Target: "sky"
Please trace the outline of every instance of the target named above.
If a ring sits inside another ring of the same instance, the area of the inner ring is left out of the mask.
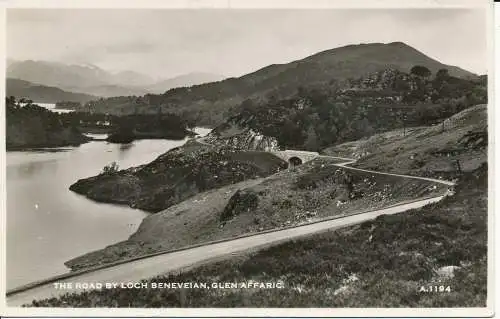
[[[480,9],[267,9],[187,9],[183,10],[173,9],[7,9],[7,57],[16,60],[43,60],[74,64],[92,64],[111,71],[133,70],[159,78],[167,78],[192,72],[207,72],[229,76],[239,76],[275,63],[286,63],[325,50],[350,44],[379,42],[384,43],[401,41],[446,64],[456,65],[478,74],[486,73],[487,63],[485,11]]]

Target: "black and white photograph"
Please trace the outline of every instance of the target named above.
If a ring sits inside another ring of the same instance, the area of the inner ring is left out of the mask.
[[[492,201],[488,201],[489,124],[493,54],[493,5],[487,1],[443,1],[424,6],[362,1],[355,6],[331,0],[320,6],[277,4],[252,7],[249,1],[176,2],[176,6],[141,7],[138,0],[108,7],[77,2],[81,6],[5,6],[4,93],[3,218],[2,315],[86,314],[134,314],[174,316],[229,313],[240,316],[284,315],[361,316],[386,315],[483,316],[493,314],[492,283]]]

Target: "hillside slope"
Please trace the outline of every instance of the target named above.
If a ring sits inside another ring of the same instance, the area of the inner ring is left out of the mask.
[[[406,131],[402,129],[387,132],[356,141],[341,144],[323,150],[324,154],[357,158],[356,167],[422,176],[433,176],[440,175],[444,177],[472,171],[487,161],[487,145],[488,141],[487,124],[487,105],[478,105],[464,110],[433,126],[420,127],[412,128]]]
[[[39,103],[56,103],[61,101],[65,101],[85,103],[89,101],[99,99],[95,96],[81,93],[68,92],[56,87],[46,86],[32,83],[27,81],[11,78],[7,78],[6,83],[6,96],[14,96],[20,98],[26,98]]]
[[[457,67],[445,65],[427,56],[413,48],[405,44],[397,42],[386,44],[377,43],[346,46],[322,52],[287,64],[271,65],[254,72],[238,78],[230,78],[222,81],[193,86],[189,88],[179,88],[173,89],[161,95],[147,95],[137,100],[125,103],[129,107],[136,105],[158,105],[167,110],[186,114],[197,119],[199,124],[209,125],[220,124],[226,112],[246,99],[267,100],[271,95],[280,98],[285,98],[296,92],[299,87],[309,87],[328,84],[342,85],[348,78],[357,78],[369,73],[376,72],[391,68],[407,73],[415,65],[421,65],[426,67],[434,73],[443,68],[448,69],[451,76],[462,78],[474,77],[475,75]],[[102,100],[95,108],[100,112],[118,112],[113,108],[117,105],[123,106],[123,101],[115,100]]]

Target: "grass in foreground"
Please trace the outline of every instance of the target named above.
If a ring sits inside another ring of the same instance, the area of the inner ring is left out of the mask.
[[[157,282],[194,282],[283,281],[285,289],[196,289],[187,290],[151,289],[116,289],[65,295],[60,298],[35,301],[29,306],[50,307],[484,307],[486,302],[487,246],[487,168],[485,163],[478,169],[461,177],[456,194],[440,202],[410,212],[386,216],[355,226],[314,236],[310,238],[289,242],[246,256],[209,264],[181,274],[159,277],[149,280]],[[441,285],[450,287],[450,292],[419,292],[420,286]],[[446,266],[457,266],[453,277],[440,276],[439,272]]]

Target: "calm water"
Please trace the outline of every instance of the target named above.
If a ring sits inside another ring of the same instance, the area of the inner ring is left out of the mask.
[[[134,232],[147,213],[124,206],[96,203],[82,196],[69,191],[68,187],[78,179],[98,174],[104,166],[114,161],[119,164],[120,169],[147,163],[171,148],[182,145],[186,141],[152,140],[140,140],[127,145],[111,144],[104,142],[92,142],[76,147],[49,149],[39,151],[7,152],[7,278],[7,289],[69,271],[63,263],[71,258],[125,239]],[[208,129],[199,128],[195,131],[202,135],[209,133]]]

